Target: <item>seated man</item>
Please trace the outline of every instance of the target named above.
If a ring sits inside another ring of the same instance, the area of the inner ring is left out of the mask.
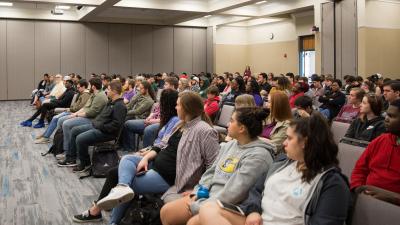
[[[91,162],[88,150],[88,147],[96,143],[108,141],[115,139],[118,135],[123,124],[127,113],[127,109],[121,97],[122,89],[121,83],[117,80],[111,82],[108,86],[107,94],[110,99],[109,101],[99,114],[92,122],[92,123],[74,127],[71,132],[71,151],[78,151],[80,162],[78,166],[73,169],[74,172],[85,172],[91,167]]]
[[[374,186],[397,193],[400,193],[400,117],[400,100],[392,102],[387,111],[387,115],[385,119],[385,125],[388,133],[383,134],[371,142],[358,160],[352,173],[351,178],[351,189],[353,190],[361,188],[361,186],[366,185]],[[369,190],[365,192],[368,194],[374,195],[374,191]]]
[[[320,112],[329,120],[330,120],[337,116],[337,115],[344,104],[345,102],[345,94],[342,93],[340,89],[342,85],[341,81],[337,79],[335,79],[332,84],[331,87],[331,91],[330,91],[323,96],[320,96],[318,100],[323,104],[320,107]]]
[[[89,92],[88,87],[88,82],[83,79],[78,81],[77,87],[78,95],[75,102],[72,103],[70,108],[67,108],[67,111],[59,114],[53,117],[48,127],[45,132],[41,135],[37,136],[35,142],[37,144],[41,144],[48,143],[50,137],[54,131],[60,127],[63,120],[62,118],[66,117],[76,112],[82,108],[83,108],[86,103],[89,99],[91,95]]]
[[[103,108],[107,103],[108,99],[104,92],[101,89],[102,81],[98,78],[91,78],[89,82],[91,87],[90,91],[92,94],[90,98],[87,102],[85,106],[77,112],[73,113],[66,117],[61,118],[58,123],[59,123],[63,130],[63,150],[65,151],[66,159],[58,163],[58,166],[75,166],[76,151],[70,152],[71,132],[74,127],[86,124],[91,124],[93,119],[100,113]]]
[[[360,110],[360,106],[363,98],[365,94],[365,91],[360,88],[355,88],[351,89],[350,94],[348,98],[348,104],[344,105],[337,116],[334,120],[340,122],[346,123],[350,123],[359,116]]]
[[[294,118],[297,118],[310,117],[314,110],[313,109],[313,102],[311,98],[307,96],[301,96],[297,98],[294,103],[295,107],[295,110],[292,111],[293,113]]]
[[[45,126],[44,121],[48,111],[52,109],[59,108],[65,108],[69,107],[72,101],[75,92],[73,88],[73,83],[71,80],[67,80],[66,79],[65,84],[66,89],[64,93],[57,99],[50,100],[50,102],[42,104],[33,116],[27,120],[21,123],[22,126],[31,127],[32,125],[32,121],[35,120],[40,114],[40,117],[39,122],[33,127],[36,128],[42,128]]]
[[[385,82],[383,86],[383,93],[386,103],[384,107],[385,110],[388,109],[389,104],[398,99],[400,99],[400,81],[395,80],[391,80],[386,82]]]

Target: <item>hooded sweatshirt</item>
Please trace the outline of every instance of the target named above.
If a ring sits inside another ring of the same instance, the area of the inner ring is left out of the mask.
[[[385,133],[378,137],[368,145],[368,146],[357,162],[351,176],[351,189],[364,185],[370,185],[385,189],[393,192],[400,193],[400,146],[396,142],[396,135],[388,133]]]
[[[218,111],[219,109],[220,96],[216,96],[212,99],[207,99],[205,100],[204,109],[205,113],[210,117],[213,118]]]
[[[219,155],[212,166],[204,173],[199,183],[201,185],[208,188],[210,197],[209,199],[217,199],[221,201],[233,204],[237,204],[246,199],[250,189],[261,175],[267,172],[273,161],[272,154],[273,150],[273,146],[258,139],[247,144],[240,146],[236,140],[233,140],[225,144],[221,147]],[[200,199],[192,204],[191,207],[192,213],[197,214],[200,204],[205,199]],[[197,185],[193,193],[197,193],[198,186]]]

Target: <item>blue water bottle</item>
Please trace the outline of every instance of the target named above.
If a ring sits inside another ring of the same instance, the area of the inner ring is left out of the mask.
[[[205,199],[209,198],[209,192],[208,188],[204,187],[205,186],[200,185],[198,190],[197,193],[197,199]]]

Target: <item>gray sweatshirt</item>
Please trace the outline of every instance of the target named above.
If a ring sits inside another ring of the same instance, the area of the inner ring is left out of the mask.
[[[262,174],[266,173],[273,161],[272,154],[274,148],[275,147],[258,139],[245,145],[240,146],[236,140],[233,140],[223,145],[220,150],[219,154],[213,165],[204,173],[200,180],[199,185],[209,188],[210,200],[218,200],[236,205],[246,199],[250,189]],[[203,199],[193,203],[191,207],[192,213],[196,214]],[[193,193],[197,193],[198,186],[197,185]]]

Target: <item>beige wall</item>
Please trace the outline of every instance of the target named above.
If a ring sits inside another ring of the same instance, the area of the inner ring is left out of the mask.
[[[365,77],[375,73],[381,73],[385,77],[396,78],[400,78],[400,29],[392,29],[372,28],[368,28],[364,27],[359,29],[358,34],[359,49],[358,53],[359,58],[358,62],[359,70],[359,74]]]
[[[216,57],[215,55],[216,62],[215,71],[217,74],[221,74],[224,72],[238,72],[243,73],[248,62],[248,45],[238,45],[220,44],[216,44],[215,48],[216,52]]]
[[[256,44],[248,45],[248,59],[249,63],[252,67],[252,71],[257,72],[273,72],[276,74],[282,73],[284,74],[288,72],[298,73],[298,40],[293,41],[279,42]],[[285,53],[288,57],[284,58]]]

